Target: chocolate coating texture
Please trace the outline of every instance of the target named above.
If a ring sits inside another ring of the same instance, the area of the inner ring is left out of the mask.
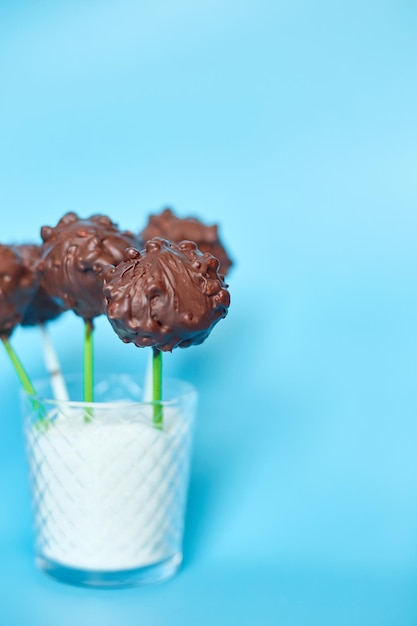
[[[158,215],[150,215],[147,225],[138,236],[145,242],[155,237],[163,238],[178,244],[184,240],[194,241],[201,252],[208,252],[217,258],[220,263],[220,273],[226,275],[232,264],[232,262],[219,238],[217,225],[208,226],[202,223],[199,219],[191,217],[185,218],[178,218],[173,212],[168,208]]]
[[[49,321],[54,319],[60,315],[65,309],[57,304],[49,295],[40,282],[34,296],[26,309],[23,318],[21,322],[22,326],[30,326]],[[23,259],[23,262],[27,268],[36,267],[40,262],[43,255],[43,247],[35,244],[23,244],[16,246]]]
[[[185,347],[200,344],[205,340],[217,322],[226,316],[230,301],[229,291],[218,271],[218,260],[208,253],[201,253],[193,242],[185,241],[177,245],[158,237],[147,242],[144,251],[140,252],[134,249],[127,251],[127,260],[117,266],[105,270],[104,290],[108,318],[118,336],[125,342],[132,342],[139,347],[151,346],[162,351],[171,351],[176,347]]]
[[[110,264],[116,265],[123,260],[126,248],[137,245],[138,239],[129,231],[120,231],[117,227],[107,216],[95,215],[87,219],[82,219],[72,212],[66,214],[58,223],[56,227],[43,227],[41,233],[45,249],[44,258],[41,265],[43,274],[42,279],[42,286],[58,305],[67,309],[72,309],[78,315],[89,321],[104,312],[102,285],[102,269]]]
[[[16,246],[0,245],[0,335],[8,336],[18,324],[22,321],[25,310],[35,295],[39,282],[39,271],[36,264],[30,268],[26,266],[20,253]]]

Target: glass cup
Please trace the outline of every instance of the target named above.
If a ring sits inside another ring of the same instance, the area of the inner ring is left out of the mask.
[[[164,380],[164,402],[154,403],[141,401],[141,390],[129,375],[108,377],[96,386],[94,403],[54,400],[47,381],[36,384],[38,396],[23,395],[24,427],[31,480],[36,546],[36,562],[43,571],[61,581],[84,586],[101,587],[118,587],[161,581],[174,575],[181,564],[185,508],[189,476],[193,425],[197,396],[195,389],[189,384],[174,380]],[[73,377],[67,380],[71,399],[81,396],[81,380]]]

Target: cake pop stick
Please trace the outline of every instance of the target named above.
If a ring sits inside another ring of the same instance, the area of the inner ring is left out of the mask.
[[[1,335],[1,340],[6,351],[14,368],[19,379],[23,387],[27,394],[32,395],[36,395],[36,391],[22,363],[14,350],[11,345],[6,335]]]
[[[52,341],[45,323],[40,323],[39,327],[41,335],[45,366],[50,377],[53,395],[56,400],[69,401],[69,396],[58,358]]]
[[[159,349],[153,348],[153,393],[152,400],[154,404],[153,409],[153,422],[156,428],[162,429],[163,425],[163,409],[161,404],[162,398],[162,353]]]
[[[84,325],[85,330],[84,341],[84,402],[92,403],[94,400],[93,388],[94,378],[94,355],[93,332],[94,329],[92,320],[85,320]]]

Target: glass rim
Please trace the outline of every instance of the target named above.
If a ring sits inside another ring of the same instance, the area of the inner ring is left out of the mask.
[[[149,406],[160,405],[166,407],[175,405],[187,398],[197,398],[198,393],[196,387],[187,381],[178,378],[166,377],[164,382],[180,386],[184,389],[177,394],[172,398],[168,400],[153,401],[133,400],[116,400],[108,402],[99,402],[95,401],[91,402],[55,399],[38,393],[33,394],[28,392],[24,389],[20,389],[20,392],[23,397],[34,403],[38,403],[46,406],[63,407],[78,409],[89,408],[112,409],[116,406],[122,406],[125,408],[131,408],[141,406]],[[36,391],[36,386],[46,382],[50,383],[50,377],[46,376],[34,380],[33,383]],[[71,373],[65,376],[65,381],[83,378],[81,374]],[[113,376],[128,376],[132,379],[132,375],[126,372],[122,372],[117,374],[107,374],[108,377]],[[107,376],[103,373],[102,375],[98,374],[97,379],[98,384]]]

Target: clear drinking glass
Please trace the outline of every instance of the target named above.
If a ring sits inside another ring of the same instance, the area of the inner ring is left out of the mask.
[[[181,563],[185,508],[190,466],[192,432],[197,396],[195,389],[187,383],[173,380],[164,381],[164,401],[158,404],[162,414],[162,425],[155,424],[155,404],[141,401],[141,391],[130,376],[109,376],[95,387],[95,403],[54,401],[47,382],[37,385],[38,396],[24,395],[24,426],[32,489],[36,545],[36,561],[42,570],[59,580],[84,586],[115,587],[161,581],[174,575]],[[81,396],[81,381],[73,377],[68,384],[71,399]]]

